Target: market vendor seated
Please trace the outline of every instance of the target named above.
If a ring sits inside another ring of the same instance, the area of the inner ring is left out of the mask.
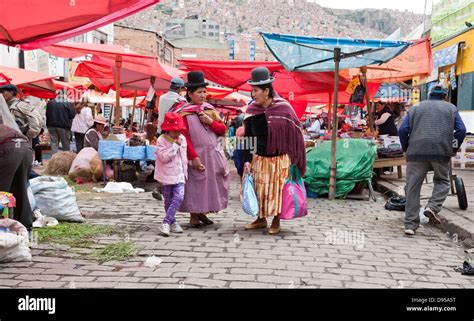
[[[378,134],[381,135],[398,136],[398,130],[395,124],[395,120],[392,112],[389,107],[384,104],[380,102],[376,103],[377,118],[374,122],[378,129]]]
[[[314,121],[307,130],[309,135],[313,138],[319,138],[321,128],[322,120],[320,116],[317,116],[315,120]]]
[[[104,139],[103,134],[104,130],[107,125],[107,121],[105,117],[101,115],[99,115],[94,118],[94,122],[93,126],[86,131],[84,141],[84,147],[91,147],[98,151],[98,149],[99,141]]]

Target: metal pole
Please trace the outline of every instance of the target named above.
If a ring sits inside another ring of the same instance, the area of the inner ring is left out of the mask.
[[[133,105],[132,112],[131,123],[129,129],[131,129],[135,115],[136,104],[137,94],[137,90],[135,90],[134,95]]]
[[[120,74],[122,63],[122,57],[118,55],[117,54],[115,62],[116,70],[116,94],[115,115],[115,126],[113,127],[117,128],[117,132],[117,134],[120,130],[118,128],[119,128],[120,120],[120,110],[121,112],[120,103]]]
[[[334,48],[335,75],[334,92],[333,115],[332,122],[331,155],[330,172],[329,191],[328,196],[329,200],[334,200],[336,196],[336,143],[338,126],[337,121],[338,90],[339,72],[339,63],[341,59],[341,48]]]

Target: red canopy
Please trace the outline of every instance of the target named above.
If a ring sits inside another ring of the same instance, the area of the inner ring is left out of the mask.
[[[425,77],[430,75],[433,67],[431,47],[431,43],[429,38],[424,38],[418,40],[412,45],[407,48],[403,53],[388,62],[381,65],[367,66],[367,75],[368,81],[380,83],[385,82],[398,82],[405,81],[417,76]],[[349,69],[351,76],[358,75],[361,71],[358,69]]]
[[[88,77],[93,84],[99,89],[104,92],[108,92],[111,88],[115,90],[115,68],[110,63],[110,61],[104,60],[94,56],[92,61],[84,61],[79,64],[74,75],[78,77]],[[123,89],[133,91],[137,90],[141,92],[145,91],[145,96],[150,84],[150,78],[153,74],[153,70],[148,70],[148,73],[138,72],[133,63],[127,63],[125,67],[121,68],[120,72],[121,90],[121,97]],[[160,67],[166,75],[166,79],[160,78],[155,79],[154,87],[156,91],[168,90],[170,85],[169,81],[173,77],[183,76],[184,72],[174,68],[163,65],[160,65]]]
[[[29,94],[41,98],[54,98],[56,95],[55,90],[56,88],[52,80],[54,77],[40,73],[23,69],[16,68],[10,67],[0,66],[0,74],[3,74],[11,84],[18,86],[25,94]]]
[[[117,20],[122,19],[158,2],[160,0],[106,0],[48,1],[14,0],[0,0],[0,43],[12,46],[20,45],[22,49],[29,50],[40,48],[75,36],[111,23]],[[14,8],[10,7],[14,3]]]
[[[168,81],[172,78],[158,61],[156,57],[141,55],[119,45],[92,44],[82,43],[60,43],[42,48],[45,51],[56,56],[67,58],[75,58],[87,55],[94,55],[93,60],[98,63],[109,66],[115,70],[115,63],[118,58],[122,60],[121,68],[124,73],[128,70],[133,74],[133,81],[139,80],[143,80],[145,74],[148,80],[152,76],[163,80]],[[126,79],[125,81],[121,79],[122,82],[130,82],[132,79]],[[130,88],[134,86],[130,86],[126,89],[144,89],[142,88]],[[124,77],[128,76],[124,74]]]
[[[325,104],[329,103],[330,98],[329,98],[332,93],[322,93],[318,94],[311,94],[305,95],[295,96],[295,99],[300,100],[304,100],[310,103],[318,103]],[[338,104],[351,104],[350,99],[351,95],[344,91],[338,91]],[[380,86],[380,83],[367,83],[368,88],[369,96],[373,98],[377,92]],[[333,102],[333,98],[331,96],[331,102]]]
[[[275,78],[273,85],[276,92],[286,98],[287,97],[291,98],[292,95],[299,95],[313,93],[332,92],[334,87],[334,72],[309,73],[299,72],[292,72],[286,71],[280,63],[276,62],[242,61],[217,61],[195,60],[179,60],[185,71],[201,70],[209,81],[231,88],[246,91],[251,91],[251,87],[246,83],[250,78],[252,69],[263,66],[268,68]],[[341,76],[339,82],[341,90],[345,88],[349,82]]]

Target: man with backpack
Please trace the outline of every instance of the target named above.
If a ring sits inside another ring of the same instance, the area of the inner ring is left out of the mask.
[[[0,86],[0,92],[3,96],[7,104],[10,111],[14,117],[17,124],[22,134],[26,136],[30,141],[39,135],[41,130],[44,125],[44,121],[41,115],[38,110],[26,102],[20,100],[16,97],[18,93],[18,89],[15,85],[11,84]]]
[[[54,154],[58,151],[59,143],[60,142],[64,151],[69,151],[70,149],[71,132],[72,122],[76,114],[74,108],[73,103],[68,100],[65,92],[61,92],[58,96],[47,103],[46,112],[46,123],[51,139],[51,143],[52,153]]]

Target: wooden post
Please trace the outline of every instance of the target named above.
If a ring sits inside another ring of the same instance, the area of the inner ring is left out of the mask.
[[[141,117],[140,128],[143,129],[145,120],[145,116],[147,115],[149,111],[145,112],[145,110],[143,109],[141,109]]]
[[[328,92],[329,98],[328,108],[327,117],[328,115],[327,124],[327,129],[329,130],[331,127],[331,107],[333,94],[329,93]]]
[[[111,122],[112,116],[114,109],[114,105],[112,105],[110,106],[109,119],[109,125]],[[105,105],[104,108],[105,110]]]
[[[135,114],[136,104],[137,94],[137,90],[135,90],[134,95],[133,105],[132,110],[132,114],[130,128],[128,129],[131,129],[133,122]]]
[[[121,112],[120,103],[120,75],[122,63],[122,57],[118,55],[117,54],[115,62],[116,72],[116,84],[115,82],[116,88],[116,105],[115,114],[115,128],[119,128],[120,120],[120,110]],[[119,130],[116,131],[119,132]]]
[[[334,48],[335,75],[334,92],[333,115],[332,121],[331,156],[330,170],[329,191],[328,196],[329,200],[334,200],[336,197],[336,145],[338,125],[337,120],[338,91],[339,71],[339,63],[341,59],[341,48]]]
[[[374,122],[372,110],[372,106],[370,100],[370,96],[368,88],[367,77],[367,67],[361,67],[360,70],[363,76],[363,85],[365,89],[366,102],[367,106],[367,111],[369,115],[369,128],[372,133],[374,132]]]

